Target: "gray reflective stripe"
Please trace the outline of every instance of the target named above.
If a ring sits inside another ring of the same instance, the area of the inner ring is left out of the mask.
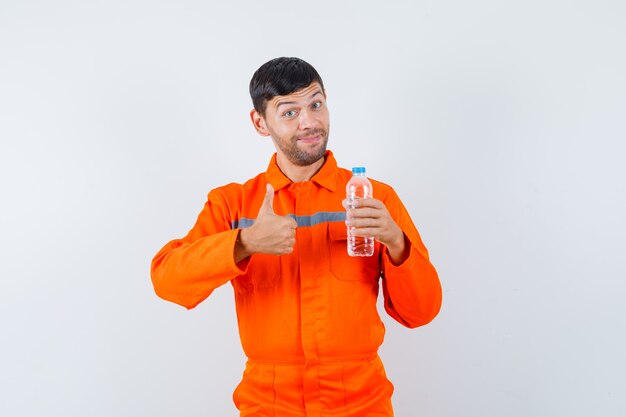
[[[304,216],[299,216],[292,214],[286,215],[295,219],[298,227],[303,227],[314,226],[321,223],[330,222],[338,222],[346,220],[346,212],[319,212],[312,215]],[[233,229],[250,227],[254,222],[255,219],[243,218],[238,220],[234,220],[231,225]]]
[[[254,223],[254,219],[243,218],[239,220],[234,220],[232,223],[232,228],[233,230],[239,228],[245,228],[249,227]]]

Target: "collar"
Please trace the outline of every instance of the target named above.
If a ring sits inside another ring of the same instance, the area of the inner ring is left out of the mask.
[[[331,151],[327,150],[325,153],[325,162],[315,175],[311,179],[311,181],[331,191],[335,191],[338,172],[337,163]],[[277,191],[287,186],[293,182],[281,171],[276,162],[276,153],[273,154],[266,172],[266,181],[272,185],[275,191]]]

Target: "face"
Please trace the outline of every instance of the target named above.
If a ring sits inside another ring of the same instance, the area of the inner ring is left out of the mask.
[[[266,111],[264,117],[254,110],[251,113],[253,123],[260,134],[266,136],[271,136],[275,145],[280,158],[285,159],[296,166],[306,166],[314,163],[324,156],[328,139],[329,127],[329,118],[325,93],[319,83],[315,82],[310,85],[289,95],[275,97],[267,103]]]

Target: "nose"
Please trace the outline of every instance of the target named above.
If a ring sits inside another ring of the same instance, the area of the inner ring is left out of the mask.
[[[315,127],[316,123],[315,117],[314,116],[309,110],[305,109],[300,112],[299,123],[299,129],[304,130],[306,130]]]

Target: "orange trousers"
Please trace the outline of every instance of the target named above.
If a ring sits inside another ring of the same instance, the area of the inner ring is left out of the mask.
[[[391,401],[394,385],[387,379],[381,359],[377,355],[370,358],[357,360],[324,362],[317,364],[291,364],[248,361],[241,381],[233,395],[234,402],[242,417],[393,417]]]

